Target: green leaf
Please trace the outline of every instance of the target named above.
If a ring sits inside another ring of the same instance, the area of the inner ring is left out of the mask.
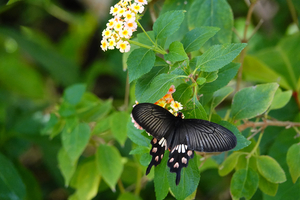
[[[149,138],[142,134],[142,132],[146,133],[142,130],[140,130],[134,127],[134,124],[130,121],[128,121],[127,126],[127,135],[134,143],[139,145],[148,147],[151,141],[150,138]]]
[[[129,155],[142,154],[149,153],[150,151],[149,147],[142,146],[138,146],[138,147],[130,151]]]
[[[76,84],[67,88],[64,92],[63,96],[64,100],[68,102],[69,104],[74,105],[78,104],[80,101],[86,89],[86,85],[84,84]]]
[[[144,92],[149,88],[151,83],[155,77],[162,73],[167,73],[168,69],[168,67],[153,67],[151,71],[143,76],[137,80],[135,87],[135,95],[137,100],[140,101],[141,96],[143,96]]]
[[[277,192],[278,188],[278,183],[272,183],[266,180],[263,176],[259,176],[259,189],[264,193],[271,196],[275,196]]]
[[[215,35],[220,29],[216,27],[197,27],[187,33],[184,37],[182,41],[184,48],[185,52],[189,53],[190,52],[199,50],[207,40]]]
[[[244,148],[250,145],[251,143],[251,141],[247,140],[240,132],[237,128],[237,127],[226,121],[220,121],[222,122],[217,122],[222,126],[223,126],[228,129],[232,132],[233,132],[237,139],[237,143],[236,147],[232,150],[230,151],[236,151]]]
[[[175,181],[176,177],[176,173],[167,173],[169,183],[171,192],[174,194],[175,198],[179,200],[183,200],[190,195],[197,189],[200,179],[200,174],[198,169],[197,160],[197,156],[196,154],[194,158],[189,160],[189,163],[187,168],[183,168],[181,171],[181,177],[180,181],[178,185],[176,185]]]
[[[148,152],[141,155],[140,160],[139,160],[141,165],[144,166],[148,166],[151,161],[152,157],[149,153],[149,150]]]
[[[130,54],[127,61],[129,77],[129,82],[131,82],[134,80],[139,78],[143,75],[147,73],[153,68],[155,61],[155,54],[153,51],[153,50],[142,48],[138,48],[140,49],[136,49],[132,52]]]
[[[186,60],[188,59],[188,57],[183,47],[183,44],[178,41],[174,41],[169,47],[169,53],[164,55],[165,60],[171,61],[172,62],[176,62]]]
[[[96,163],[94,159],[93,159],[86,161],[79,165],[71,181],[70,185],[77,190],[76,191],[69,199],[79,199],[77,200],[86,199],[91,199],[97,195],[98,190],[100,182],[100,177],[97,170]]]
[[[257,56],[261,61],[278,74],[288,83],[289,87],[286,89],[298,90],[298,83],[300,75],[300,67],[299,69],[300,57],[297,55],[300,50],[300,46],[298,45],[300,42],[300,34],[298,33],[283,38],[275,48],[274,47],[267,49],[261,51]]]
[[[13,163],[0,153],[0,199],[7,199],[21,200],[25,198],[26,194],[26,188],[18,172],[14,166]]]
[[[220,89],[215,92],[214,91],[212,102],[212,106],[210,107],[214,108],[218,106],[227,96],[231,94],[234,90],[233,88],[228,86],[229,87],[224,87]]]
[[[63,130],[64,124],[63,120],[59,120],[57,116],[55,114],[51,113],[50,116],[50,118],[45,127],[41,130],[41,134],[44,135],[50,135],[50,138],[52,138],[57,135]]]
[[[58,112],[59,113],[61,117],[65,118],[73,116],[76,114],[76,110],[74,105],[69,104],[68,102],[64,101],[60,106]]]
[[[206,72],[210,72],[215,71],[223,67],[233,61],[233,59],[237,57],[241,51],[245,48],[247,44],[241,43],[237,43],[233,44],[215,45],[214,45],[202,54],[201,56],[195,57],[196,61],[196,65],[195,63],[196,68],[200,68],[200,70]]]
[[[129,120],[129,114],[125,112],[116,112],[111,116],[110,120],[110,124],[111,130],[116,140],[117,140],[123,147],[127,138],[127,124]]]
[[[217,74],[217,77],[213,82],[204,84],[202,88],[200,90],[201,93],[211,93],[225,86],[229,83],[229,81],[233,79],[237,73],[238,69],[239,69],[240,65],[239,63],[231,63],[221,68]]]
[[[187,109],[186,107],[185,117],[188,119],[190,118],[201,119],[208,120],[206,112],[202,105],[197,99],[195,96],[194,96],[190,102],[186,105]]]
[[[65,184],[66,188],[69,184],[72,177],[75,172],[77,166],[77,162],[74,163],[69,157],[67,153],[64,148],[61,148],[58,153],[57,160],[58,158],[58,166],[64,178],[65,182]]]
[[[287,158],[286,156],[288,167],[289,167],[289,171],[291,175],[294,184],[300,176],[300,147],[299,143],[297,144],[295,144],[290,147],[287,153]]]
[[[158,19],[155,22],[153,26],[153,30],[155,35],[156,40],[165,38],[171,35],[177,30],[178,30],[184,18],[184,11],[180,10],[175,10],[177,11],[171,11],[167,12],[162,15],[160,15]]]
[[[107,117],[102,119],[103,120],[98,121],[93,129],[91,134],[93,135],[98,134],[105,132],[109,130],[111,126],[110,125],[110,119],[111,115]],[[126,128],[127,130],[127,127]]]
[[[118,198],[117,200],[143,200],[138,196],[134,195],[133,193],[125,192],[126,193],[121,193]]]
[[[230,154],[219,167],[219,170],[218,171],[220,176],[225,176],[231,172],[235,167],[237,164],[238,159],[241,154],[242,156],[242,152],[235,152],[231,154]]]
[[[244,197],[247,199],[249,199],[253,196],[257,189],[259,181],[259,177],[257,173],[251,168],[247,168],[249,169],[241,169],[236,171],[233,176],[231,180],[230,190],[233,197],[238,199]]]
[[[218,77],[218,71],[213,71],[215,72],[203,72],[202,74],[202,78],[203,76],[206,80],[206,83],[210,83],[215,81]]]
[[[62,133],[62,141],[63,147],[73,164],[74,163],[75,163],[84,150],[89,140],[91,131],[89,125],[85,123],[81,123],[77,124],[74,127],[74,123],[76,123],[76,121],[71,121],[72,125],[67,124]]]
[[[168,91],[170,87],[176,79],[181,77],[175,74],[166,74],[162,73],[164,74],[160,74],[154,78],[150,85],[150,87],[145,91],[141,97],[140,96],[139,102],[148,102],[153,103],[155,102],[164,96]]]
[[[205,44],[205,46],[210,46],[216,44],[230,43],[232,38],[233,16],[232,11],[229,5],[226,0],[195,0],[192,5],[188,13],[188,18],[189,28],[192,29],[196,27],[209,26],[215,27],[219,27],[220,31]]]
[[[169,173],[170,173],[168,166],[167,168],[167,163],[169,156],[169,151],[165,151],[164,157],[159,165],[155,167],[155,171],[154,182],[156,199],[160,200],[165,199],[169,191],[168,174]]]
[[[82,100],[76,107],[76,109],[78,113],[79,118],[86,122],[92,122],[97,121],[104,118],[112,109],[112,99],[108,99],[104,101],[99,101],[99,98],[92,94],[89,94],[85,93]]]
[[[202,77],[198,77],[196,81],[199,86],[205,83],[206,82],[206,78]]]
[[[192,93],[192,87],[189,85],[185,83],[182,84],[180,84],[177,88],[176,86],[176,90],[175,93],[172,94],[173,98],[177,101],[181,103],[182,105],[186,105],[187,102],[191,99]]]
[[[269,67],[264,63],[257,57],[246,55],[246,56],[243,63],[243,79],[250,81],[257,82],[267,83],[272,82],[278,82],[279,85],[284,88],[289,89],[290,89],[290,87],[286,80],[282,76],[282,75],[276,72],[276,71]]]
[[[281,167],[277,161],[273,158],[269,156],[261,156],[257,157],[257,168],[260,174],[270,182],[275,183],[281,183],[286,181],[286,178],[284,170]]]
[[[231,116],[232,116],[234,120],[247,119],[252,118],[265,112],[269,106],[270,106],[273,99],[273,97],[278,87],[278,83],[270,83],[268,84],[263,84],[247,88],[245,88],[237,92],[234,97],[232,103]]]
[[[153,43],[149,40],[148,36],[150,37],[152,41],[155,41],[154,34],[154,32],[152,31],[148,31],[145,33],[144,32],[142,33],[137,34],[138,43],[139,42],[149,46],[153,46]],[[146,34],[147,33],[147,36]]]
[[[120,177],[123,170],[123,167],[122,158],[119,152],[114,146],[110,146],[105,144],[100,144],[98,147],[96,154],[96,159],[98,172],[100,173],[104,180],[114,192],[115,190],[115,186],[117,182]]]
[[[274,96],[274,98],[270,107],[270,110],[278,109],[283,107],[288,103],[291,98],[292,94],[292,91],[291,90],[283,92],[282,91],[279,87]]]

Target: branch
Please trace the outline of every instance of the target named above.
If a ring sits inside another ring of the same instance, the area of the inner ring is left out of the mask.
[[[242,131],[246,129],[246,128],[253,127],[251,128],[260,127],[275,126],[279,126],[288,128],[293,127],[300,127],[300,123],[299,122],[281,121],[276,121],[266,120],[262,122],[256,122],[248,121],[243,124],[238,126],[239,131]]]

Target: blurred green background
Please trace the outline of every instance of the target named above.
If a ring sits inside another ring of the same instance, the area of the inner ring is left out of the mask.
[[[49,114],[61,100],[64,89],[69,86],[76,83],[85,83],[88,90],[101,99],[113,98],[113,105],[117,107],[123,105],[127,73],[122,70],[122,54],[117,50],[103,52],[100,48],[101,34],[111,16],[109,14],[109,7],[118,1],[108,0],[27,0],[21,1],[13,0],[9,1],[1,0],[0,5],[0,152],[12,162],[31,191],[31,199],[65,199],[74,191],[70,188],[65,188],[63,178],[57,166],[57,152],[61,145],[60,139],[56,137],[50,141],[48,136],[41,135],[41,130],[49,119]],[[254,54],[260,50],[269,47],[274,47],[283,36],[299,31],[293,19],[286,0],[272,0],[262,2],[261,7],[254,11],[253,23],[257,24],[260,18],[264,19],[264,23],[248,44],[248,54]],[[197,196],[204,199],[231,199],[226,190],[230,181],[230,177],[220,177],[216,169],[210,169],[201,174],[201,179]],[[236,31],[242,33],[248,8],[244,1],[227,0],[234,13]],[[93,199],[117,199],[118,191],[114,193],[106,186],[101,184],[98,195]],[[155,199],[153,182],[149,182],[142,190],[140,195],[142,199]],[[146,30],[151,30],[152,22],[148,9],[140,22]],[[164,1],[153,1],[152,5],[158,14]],[[128,138],[125,144],[125,155],[131,148],[131,143]],[[293,1],[295,5],[295,11],[299,13],[300,1]],[[293,119],[294,116],[284,116],[288,119]],[[233,42],[239,42],[235,35]],[[254,30],[254,25],[250,25],[250,29]],[[253,198],[259,199],[261,194]],[[167,198],[171,198],[170,194]],[[289,114],[293,113],[294,109]]]

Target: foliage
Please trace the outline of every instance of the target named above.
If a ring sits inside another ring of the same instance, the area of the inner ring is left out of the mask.
[[[300,4],[295,0],[280,1],[274,2],[280,9],[264,25],[250,17],[255,14],[258,18],[263,16],[252,12],[258,1],[250,1],[249,5],[228,0],[187,0],[149,1],[143,16],[137,19],[140,27],[130,40],[126,39],[131,49],[122,55],[119,51],[100,52],[101,31],[105,28],[109,10],[104,1],[87,8],[77,3],[70,5],[52,1],[11,0],[0,4],[0,126],[0,199],[123,199],[209,199],[216,199],[225,194],[224,199],[299,199],[300,175],[299,167],[300,161],[300,76],[299,60],[300,46]],[[219,154],[198,153],[182,171],[180,184],[175,186],[175,173],[170,173],[167,164],[168,150],[160,164],[145,177],[145,171],[151,159],[149,154],[151,137],[144,131],[136,129],[130,119],[131,106],[137,101],[154,103],[167,93],[172,84],[176,89],[173,98],[183,104],[185,117],[209,120],[228,128],[236,135],[238,143],[234,150]],[[279,18],[284,19],[285,23],[277,23]],[[104,8],[93,13],[91,9]],[[97,13],[107,13],[98,18]]]

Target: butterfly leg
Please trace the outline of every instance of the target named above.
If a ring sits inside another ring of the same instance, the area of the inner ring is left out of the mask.
[[[181,173],[181,169],[188,166],[188,163],[189,159],[193,158],[194,154],[194,151],[187,148],[187,145],[183,144],[179,144],[172,149],[169,155],[169,159],[167,164],[170,169],[170,172],[176,173],[176,185],[178,185],[180,181]]]
[[[152,147],[150,153],[150,154],[152,157],[152,159],[150,163],[147,168],[146,173],[146,175],[148,175],[153,165],[156,166],[159,164],[160,164],[167,146],[167,140],[163,138],[159,140],[155,138],[153,138],[151,142]]]

